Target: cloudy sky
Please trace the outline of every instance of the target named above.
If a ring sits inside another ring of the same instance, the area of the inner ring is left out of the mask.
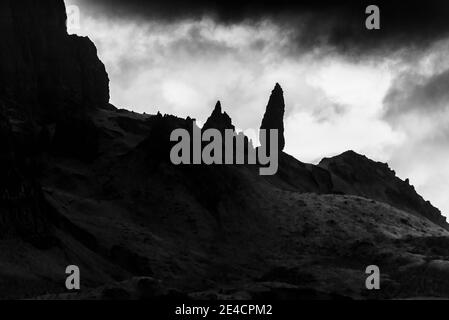
[[[77,5],[81,11],[80,28],[70,28],[69,32],[89,36],[97,45],[100,57],[105,64],[111,80],[111,102],[118,107],[146,113],[166,113],[197,118],[200,122],[206,120],[217,100],[221,100],[223,107],[231,116],[235,125],[243,131],[259,128],[270,92],[277,81],[283,86],[286,102],[286,151],[303,161],[317,163],[321,158],[338,154],[351,149],[379,161],[388,162],[402,179],[408,178],[420,193],[449,216],[449,24],[447,20],[449,6],[442,1],[428,0],[424,2],[380,1],[381,29],[368,31],[365,27],[365,9],[368,4],[361,1],[323,1],[319,4],[308,1],[275,1],[265,0],[232,2],[157,0],[153,1],[79,0],[66,0],[67,5]]]

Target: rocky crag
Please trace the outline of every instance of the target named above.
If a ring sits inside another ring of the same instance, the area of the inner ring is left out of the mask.
[[[284,127],[285,101],[284,100],[283,91],[280,85],[277,83],[274,88],[270,97],[262,122],[260,129],[268,130],[273,129],[278,130],[278,144],[279,150],[283,150],[285,146]],[[267,145],[269,151],[269,139]],[[260,140],[263,141],[263,139]]]

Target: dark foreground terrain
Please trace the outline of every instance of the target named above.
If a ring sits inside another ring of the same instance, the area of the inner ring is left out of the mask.
[[[142,115],[119,109],[109,104],[108,76],[92,42],[86,38],[66,35],[64,1],[5,0],[0,3],[0,189],[0,298],[119,299],[162,298],[223,299],[292,299],[449,297],[449,227],[439,211],[419,196],[409,182],[400,180],[386,164],[375,162],[352,151],[322,161],[318,166],[302,163],[283,152],[280,156],[280,167],[276,176],[260,176],[258,166],[173,166],[167,157],[170,149],[169,134],[175,128],[190,128],[193,120],[160,115]],[[283,130],[284,101],[281,86],[275,85],[261,127]],[[68,293],[65,287],[65,267],[76,264],[81,270],[82,289],[77,293]],[[365,267],[375,264],[381,269],[381,291],[368,291],[365,287]],[[219,129],[233,128],[231,118],[217,105],[205,126]]]

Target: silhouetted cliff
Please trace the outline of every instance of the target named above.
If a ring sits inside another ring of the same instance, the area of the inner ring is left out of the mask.
[[[335,157],[324,159],[320,162],[319,166],[327,170],[331,173],[334,187],[333,191],[339,193],[357,195],[387,203],[395,207],[411,212],[417,213],[442,226],[449,229],[445,218],[438,209],[432,206],[430,202],[423,199],[410,184],[408,180],[404,181],[398,178],[395,172],[388,167],[388,164],[373,161],[362,155],[358,154],[353,151],[349,151]]]
[[[105,105],[109,102],[109,80],[103,64],[98,58],[95,46],[88,38],[67,34],[66,27],[66,13],[63,1],[57,0],[38,1],[34,0],[3,0],[0,4],[0,89],[1,99],[10,104],[21,107],[24,112],[43,117],[47,121],[58,117],[65,113],[77,111]]]

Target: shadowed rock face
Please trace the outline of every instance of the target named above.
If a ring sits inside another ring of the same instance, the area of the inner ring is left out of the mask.
[[[63,1],[55,0],[40,1],[34,0],[2,0],[0,5],[0,91],[2,98],[20,103],[26,110],[34,115],[39,115],[47,119],[57,116],[70,110],[74,112],[83,109],[106,105],[109,100],[108,77],[103,64],[98,58],[95,46],[88,38],[67,34],[66,23],[67,18]]]
[[[445,218],[438,209],[432,206],[430,202],[424,200],[409,183],[408,179],[403,181],[397,177],[395,172],[388,167],[388,164],[373,161],[364,156],[353,151],[349,151],[332,158],[324,159],[320,162],[319,166],[327,170],[331,173],[334,186],[334,192],[357,195],[387,203],[397,208],[422,215],[437,224],[445,228],[448,228]]]
[[[40,188],[35,181],[27,176],[25,172],[29,170],[26,165],[14,152],[13,138],[9,122],[0,105],[0,240],[8,239],[12,237],[19,236],[24,240],[32,243],[38,246],[43,245],[48,235],[46,204],[42,196]]]
[[[263,120],[262,119],[261,129],[267,129],[265,130],[274,129],[278,129],[279,138],[278,136],[279,142],[278,141],[279,150],[283,150],[285,146],[284,129],[284,124],[285,104],[283,95],[283,91],[280,85],[277,83],[270,97]]]

